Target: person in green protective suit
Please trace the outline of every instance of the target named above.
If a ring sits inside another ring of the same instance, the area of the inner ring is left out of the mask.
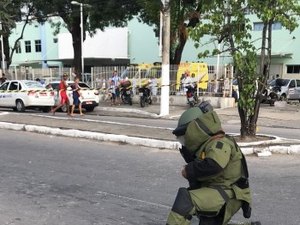
[[[248,180],[248,171],[245,158],[234,139],[226,135],[222,129],[218,116],[211,105],[207,102],[202,102],[200,105],[189,109],[184,112],[179,119],[177,128],[173,132],[182,146],[180,151],[187,164],[182,168],[182,176],[188,180],[189,184],[189,188],[179,188],[176,198],[168,217],[167,221],[167,225],[187,225],[191,223],[192,216],[197,216],[200,221],[199,225],[227,225],[232,217],[239,209],[243,209],[243,214],[245,218],[250,218],[251,212],[251,195]],[[244,224],[261,225],[261,222],[251,222]]]

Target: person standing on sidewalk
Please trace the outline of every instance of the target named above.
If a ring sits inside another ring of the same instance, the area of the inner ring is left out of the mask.
[[[74,84],[72,85],[73,97],[73,102],[71,110],[71,114],[69,115],[74,116],[74,111],[75,107],[78,107],[79,108],[79,112],[81,116],[85,115],[82,113],[82,106],[81,99],[83,98],[80,91],[79,80],[79,79],[77,76],[74,80]]]
[[[110,84],[109,91],[111,102],[111,106],[116,105],[116,89],[114,80],[110,80]]]
[[[202,225],[227,225],[232,216],[241,208],[243,209],[243,214],[245,218],[249,218],[251,214],[251,198],[248,177],[248,171],[246,161],[244,156],[234,139],[226,135],[222,129],[220,121],[212,106],[207,102],[202,102],[198,107],[194,107],[187,110],[183,113],[179,119],[177,128],[173,132],[177,139],[182,145],[180,151],[187,164],[182,169],[181,174],[189,183],[189,188],[179,188],[175,201],[167,220],[167,225],[189,225],[193,216],[198,216]],[[260,222],[254,222],[250,224],[260,225]]]
[[[114,81],[115,91],[115,104],[116,104],[120,105],[121,101],[120,96],[120,86],[119,88],[120,82],[120,77],[119,77],[117,72],[115,69],[114,72],[113,72],[111,80]]]
[[[66,106],[67,110],[67,114],[70,115],[70,107],[69,100],[67,94],[67,90],[68,84],[67,86],[68,75],[65,73],[64,73],[59,85],[59,92],[60,100],[60,104],[53,108],[52,107],[51,113],[54,115],[56,111],[60,108],[64,106]]]

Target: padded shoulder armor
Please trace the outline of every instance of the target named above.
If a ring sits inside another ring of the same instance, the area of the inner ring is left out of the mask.
[[[210,158],[214,160],[216,162],[223,168],[225,168],[229,162],[232,150],[232,146],[228,143],[225,142],[221,140],[217,140],[210,142],[205,151],[206,155],[206,158]]]

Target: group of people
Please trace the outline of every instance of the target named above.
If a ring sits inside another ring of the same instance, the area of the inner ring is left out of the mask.
[[[66,106],[67,110],[67,114],[71,116],[74,116],[74,111],[76,106],[77,107],[79,108],[79,112],[81,116],[84,115],[82,111],[82,104],[81,100],[83,97],[80,91],[79,81],[80,81],[79,77],[75,77],[74,80],[74,84],[71,85],[72,90],[73,94],[73,103],[71,107],[71,113],[70,110],[70,102],[67,93],[67,88],[70,86],[67,84],[68,76],[65,72],[59,84],[59,92],[60,102],[56,107],[52,108],[51,113],[54,115],[56,111],[64,106]]]
[[[130,82],[128,78],[128,77],[121,79],[116,70],[114,70],[112,76],[109,80],[109,86],[108,88],[110,96],[111,101],[111,105],[119,105],[121,104],[121,100],[122,88],[127,88],[130,86],[132,90],[131,90],[134,95],[136,92],[137,82],[135,78],[132,78]],[[158,87],[157,80],[155,77],[151,77],[145,85],[146,87],[150,89],[151,93],[152,96],[156,96],[157,94]],[[102,83],[102,87],[103,89],[103,85]]]

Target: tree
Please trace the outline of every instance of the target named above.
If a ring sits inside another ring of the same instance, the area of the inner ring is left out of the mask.
[[[260,51],[260,62],[259,73],[260,77],[258,85],[257,98],[254,107],[254,112],[255,112],[251,118],[250,123],[255,125],[255,126],[250,127],[250,134],[255,134],[259,111],[260,102],[258,97],[261,95],[266,85],[269,74],[271,62],[272,50],[272,34],[273,26],[275,22],[279,23],[291,33],[298,25],[297,21],[300,14],[300,6],[298,0],[271,0],[261,1],[250,0],[249,3],[253,12],[256,13],[257,17],[261,20],[263,24],[261,44]]]
[[[296,19],[299,14],[299,6],[297,0],[280,1],[276,0],[261,1],[251,0],[246,4],[244,0],[230,0],[224,1],[218,0],[205,5],[205,17],[203,21],[191,31],[191,35],[199,47],[201,44],[201,37],[208,34],[215,37],[213,41],[224,44],[224,48],[222,51],[230,53],[235,67],[235,77],[237,78],[240,95],[238,106],[238,110],[241,122],[241,138],[254,137],[256,134],[256,126],[259,113],[260,102],[262,93],[266,86],[271,60],[272,24],[276,21],[280,22],[282,26],[291,31],[297,26]],[[251,37],[252,26],[245,12],[250,12],[254,13],[261,19],[264,24],[262,34],[261,43],[259,47],[255,46]],[[206,51],[198,55],[201,57],[211,55],[215,55],[221,52],[217,49],[211,51]],[[258,65],[260,69],[258,73],[255,71]],[[256,54],[260,49],[260,55]]]
[[[125,26],[128,20],[140,10],[132,0],[125,0],[121,1],[113,0],[84,0],[79,1],[87,6],[83,10],[84,41],[86,37],[84,31],[88,31],[91,36],[96,32],[96,29],[104,30],[108,25],[117,26]],[[73,40],[74,57],[73,64],[77,73],[81,74],[83,68],[81,68],[81,43],[80,12],[79,5],[72,5],[70,0],[60,1],[62,0],[51,0],[47,1],[39,0],[35,0],[35,6],[38,12],[36,16],[42,21],[48,20],[49,15],[54,16],[52,15],[60,16],[63,20],[67,29],[71,33]],[[55,24],[58,30],[62,24]]]
[[[9,27],[10,28],[14,26],[14,22],[12,17],[11,14],[11,8],[12,4],[10,0],[5,0],[0,2],[0,17],[1,27],[0,34],[2,35],[3,39],[3,41],[4,49],[2,49],[1,50],[0,58],[2,63],[2,51],[4,50],[4,54],[6,57],[5,61],[6,60],[7,60],[9,53],[9,48],[7,44],[8,42],[8,38],[10,31]]]
[[[171,13],[171,37],[170,44],[171,42],[170,57],[170,64],[179,64],[181,61],[182,55],[184,48],[189,36],[188,31],[188,27],[194,27],[199,22],[203,4],[209,1],[205,0],[176,0],[170,1]],[[163,10],[163,6],[161,0],[137,0],[138,4],[142,7],[139,16],[140,20],[150,25],[154,25],[154,30],[158,37],[159,34],[160,20],[160,13]]]
[[[0,3],[0,21],[2,21],[2,25],[3,30],[2,30],[4,46],[5,60],[8,68],[10,66],[14,53],[19,46],[19,42],[23,37],[24,32],[26,27],[31,21],[35,12],[33,6],[32,1],[18,0],[5,0]],[[12,31],[16,26],[16,22],[22,22],[23,22],[22,30],[19,37],[15,41],[10,49],[9,37]]]

